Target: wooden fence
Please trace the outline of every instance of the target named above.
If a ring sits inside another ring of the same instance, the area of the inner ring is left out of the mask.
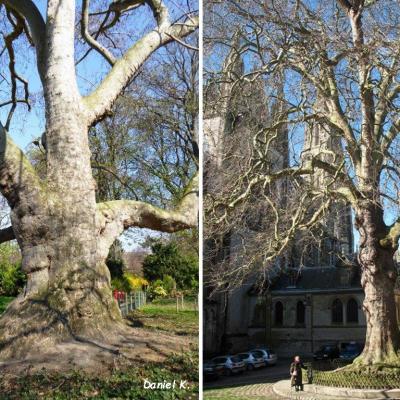
[[[114,296],[118,302],[119,307],[123,316],[126,316],[130,312],[136,309],[140,308],[146,304],[146,292],[142,291],[136,291],[131,293],[119,292],[117,296]]]
[[[187,310],[191,310],[198,311],[198,296],[193,298],[194,297],[190,297],[185,299],[183,295],[177,295],[175,299],[176,301],[176,310],[177,312]]]

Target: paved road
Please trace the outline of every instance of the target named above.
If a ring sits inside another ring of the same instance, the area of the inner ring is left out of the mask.
[[[254,371],[249,371],[242,374],[230,377],[221,377],[217,380],[212,382],[204,382],[204,389],[218,388],[259,384],[271,384],[283,379],[288,379],[289,375],[289,370],[290,360],[279,360],[276,366],[262,368]]]
[[[281,397],[276,395],[273,391],[272,387],[273,383],[267,384],[255,384],[240,386],[231,387],[223,389],[215,389],[205,390],[203,395],[204,400],[271,400],[285,400]]]
[[[204,400],[217,400],[220,398],[224,400],[230,399],[235,400],[296,400],[301,399],[294,393],[286,398],[276,395],[272,388],[273,384],[281,380],[289,378],[289,373],[290,359],[280,359],[276,366],[263,368],[253,371],[249,371],[242,374],[230,377],[221,377],[216,381],[204,383]],[[308,399],[315,400],[314,396]]]

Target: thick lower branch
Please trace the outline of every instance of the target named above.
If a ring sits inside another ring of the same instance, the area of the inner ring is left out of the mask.
[[[198,174],[193,179],[179,205],[173,210],[165,210],[144,202],[128,200],[123,200],[111,201],[98,204],[98,224],[100,232],[100,238],[105,241],[110,244],[125,230],[132,227],[146,228],[163,232],[171,233],[186,229],[192,228],[197,226],[198,212]]]
[[[123,57],[116,61],[113,67],[102,83],[98,86],[94,92],[84,98],[84,102],[87,108],[88,116],[88,123],[92,124],[101,119],[104,114],[109,111],[113,103],[143,64],[158,48],[174,40],[174,38],[181,38],[185,37],[196,30],[198,26],[198,22],[197,18],[191,18],[183,24],[175,24],[162,31],[154,30],[136,42],[127,52]]]
[[[5,228],[0,230],[0,244],[6,242],[16,239],[14,231],[12,227],[12,226]]]
[[[23,152],[18,148],[9,136],[0,122],[0,191],[12,209],[22,198],[29,199],[33,202],[37,201],[41,192],[41,185],[40,180],[36,172],[30,162],[25,156]]]

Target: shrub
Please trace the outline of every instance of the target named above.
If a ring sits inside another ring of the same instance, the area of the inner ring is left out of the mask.
[[[130,291],[138,290],[142,290],[147,287],[149,286],[149,282],[144,278],[134,274],[128,272],[124,272],[123,276],[129,287]]]
[[[172,292],[176,290],[176,282],[173,277],[172,277],[169,275],[164,275],[162,282],[163,283],[163,287],[169,295],[173,293]]]
[[[11,243],[8,243],[0,245],[0,294],[4,296],[16,296],[23,287],[26,281],[26,275],[22,272],[21,265],[21,257],[17,245]]]
[[[113,290],[120,290],[128,293],[134,291],[142,290],[149,285],[147,280],[139,276],[126,272],[120,277],[116,277],[111,280],[111,285]]]
[[[152,291],[152,292],[155,296],[156,297],[165,297],[167,296],[167,292],[166,291],[163,287],[159,286],[156,286]]]
[[[115,290],[127,292],[129,291],[129,287],[127,281],[122,277],[116,277],[111,280],[111,286],[112,290]]]

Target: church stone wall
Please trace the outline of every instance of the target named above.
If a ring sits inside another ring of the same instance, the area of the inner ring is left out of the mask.
[[[332,343],[336,343],[340,346],[352,341],[360,342],[364,342],[365,338],[366,326],[365,317],[361,308],[364,295],[359,291],[351,293],[334,293],[306,294],[278,296],[272,295],[271,302],[267,311],[271,313],[271,319],[270,326],[267,333],[267,341],[277,352],[280,357],[291,357],[296,354],[304,356],[309,356],[322,345]],[[348,323],[347,320],[346,308],[347,302],[352,298],[358,302],[358,323]],[[332,304],[335,299],[341,299],[343,306],[343,324],[338,324],[332,323]],[[274,318],[274,306],[279,300],[283,305],[283,322],[282,326],[276,326]],[[305,323],[301,325],[297,324],[296,319],[296,307],[298,301],[302,301],[305,306]]]

